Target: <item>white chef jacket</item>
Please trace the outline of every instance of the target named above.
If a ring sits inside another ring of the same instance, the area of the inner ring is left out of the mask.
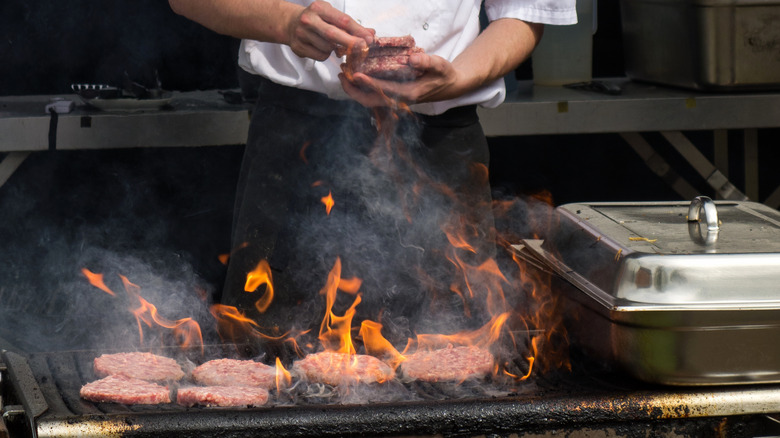
[[[424,49],[426,53],[437,55],[451,61],[475,39],[480,31],[479,13],[482,0],[329,0],[333,6],[349,15],[364,27],[375,29],[378,37],[412,35],[418,46]],[[295,55],[289,46],[243,39],[239,51],[239,66],[250,73],[261,75],[279,84],[323,93],[334,99],[348,99],[338,79],[343,58],[333,54],[324,61],[318,62]],[[531,22],[557,25],[577,23],[575,0],[485,0],[485,9],[488,19],[513,18]],[[502,78],[481,88],[452,100],[412,105],[413,111],[431,115],[440,114],[453,107],[474,104],[489,107],[498,106],[505,98],[506,92]],[[287,0],[306,6],[314,0]]]

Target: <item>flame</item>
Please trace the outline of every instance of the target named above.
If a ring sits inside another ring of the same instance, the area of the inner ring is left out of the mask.
[[[355,66],[363,62],[367,57],[369,53],[369,48],[365,43],[357,44],[353,43],[347,47],[345,52],[346,56],[346,61],[343,65],[342,70],[348,81],[353,82],[354,67]]]
[[[464,331],[449,335],[443,334],[418,334],[415,340],[409,340],[403,354],[407,353],[414,348],[425,350],[433,350],[445,347],[449,345],[460,345],[475,346],[483,348],[487,348],[494,344],[499,338],[506,323],[510,316],[510,312],[505,312],[491,318],[488,322],[478,329],[471,331]]]
[[[337,316],[333,311],[333,307],[335,303],[341,280],[341,259],[337,258],[332,269],[329,273],[326,284],[319,293],[326,296],[326,311],[320,327],[319,338],[321,343],[326,350],[350,354],[355,354],[356,352],[351,336],[351,325],[357,306],[361,301],[361,295],[356,292],[356,297],[352,304],[345,312],[343,316]]]
[[[218,335],[223,342],[229,342],[237,346],[245,345],[249,341],[261,341],[264,343],[280,343],[289,344],[296,355],[303,356],[297,341],[298,337],[307,334],[308,330],[298,333],[286,332],[276,335],[264,333],[262,327],[254,320],[248,317],[236,307],[222,304],[215,304],[210,307],[209,311],[216,321]]]
[[[229,253],[221,254],[217,256],[219,261],[224,265],[227,265],[229,260],[232,255],[233,254],[240,249],[246,248],[248,246],[248,242],[243,242],[243,243],[238,246],[238,247],[234,249]]]
[[[384,359],[392,368],[397,368],[404,359],[403,355],[385,338],[381,335],[382,324],[369,320],[364,320],[361,324],[361,328],[359,334],[363,342],[367,354]]]
[[[478,253],[469,242],[472,238],[462,229],[458,230],[451,226],[442,228],[452,246],[447,251],[447,258],[456,268],[459,274],[450,286],[450,291],[458,295],[463,304],[466,317],[471,317],[471,303],[475,302],[487,304],[488,315],[498,315],[510,309],[505,297],[504,287],[509,286],[510,282],[499,267],[495,259],[489,258],[478,265],[474,265],[465,261],[459,254],[464,252],[472,254]]]
[[[327,196],[321,198],[321,202],[325,205],[326,209],[326,214],[329,215],[334,205],[334,201],[332,195],[333,194],[329,191]]]
[[[144,326],[157,329],[163,328],[170,331],[176,343],[182,348],[199,347],[203,352],[203,339],[199,324],[193,319],[189,317],[173,321],[163,317],[159,314],[157,307],[142,297],[140,293],[141,288],[122,275],[120,275],[127,296],[136,303],[137,307],[133,306],[129,309],[136,319],[140,344],[144,345]],[[116,297],[116,294],[107,287],[103,281],[103,274],[96,274],[83,267],[82,272],[93,286]]]
[[[284,389],[290,387],[292,380],[292,376],[290,372],[284,368],[280,360],[277,356],[276,360],[275,371],[275,381],[277,392],[281,392]]]
[[[311,144],[311,142],[310,141],[306,141],[302,146],[299,152],[299,156],[304,163],[308,164],[308,160],[306,155],[306,151]]]
[[[274,291],[270,266],[266,260],[261,260],[255,269],[248,273],[244,290],[247,292],[254,292],[260,285],[265,284],[266,288],[265,293],[255,302],[255,306],[260,313],[264,313],[268,308],[273,300]]]
[[[520,309],[521,319],[531,334],[526,358],[529,364],[529,374],[535,369],[544,372],[553,369],[564,369],[571,370],[571,364],[568,357],[568,337],[563,321],[564,310],[560,299],[552,294],[551,279],[550,274],[529,267],[526,261],[522,259],[513,251],[509,249],[510,242],[519,240],[512,236],[504,236],[498,240],[512,256],[512,259],[517,267],[516,276],[513,281],[524,287],[528,294],[527,305]],[[545,191],[534,195],[529,201],[528,211],[551,211],[553,203],[551,194]],[[530,229],[543,231],[553,229],[554,214],[531,214],[528,219],[531,224]],[[499,211],[507,215],[514,206],[510,201],[497,205]],[[536,207],[537,202],[550,208],[540,209]],[[528,378],[527,374],[519,378]]]
[[[196,346],[203,349],[203,339],[199,324],[190,317],[184,318],[174,321],[165,318],[159,315],[156,307],[140,295],[140,287],[130,282],[126,276],[119,275],[125,287],[127,293],[138,301],[138,307],[130,310],[136,318],[139,331],[139,338],[142,345],[144,341],[144,336],[142,323],[151,328],[160,327],[171,330],[175,340],[180,347],[187,348]]]
[[[463,249],[472,253],[476,253],[476,251],[472,245],[470,244],[462,237],[453,233],[445,233],[448,240],[453,247]]]
[[[338,286],[338,290],[353,295],[357,294],[362,284],[362,279],[355,277],[353,277],[348,279],[340,278]]]
[[[116,294],[105,285],[103,278],[103,274],[94,273],[85,268],[82,268],[81,272],[88,280],[90,284],[99,289],[109,294],[109,295],[116,296]]]

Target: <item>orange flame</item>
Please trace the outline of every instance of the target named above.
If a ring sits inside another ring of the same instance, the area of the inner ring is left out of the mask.
[[[325,286],[321,289],[320,294],[326,296],[326,311],[320,329],[319,338],[322,345],[327,350],[343,353],[354,354],[356,351],[351,338],[351,322],[356,311],[356,307],[361,301],[361,295],[357,293],[355,299],[351,306],[346,310],[343,316],[338,316],[333,313],[333,309],[341,280],[341,259],[337,258],[330,272]]]
[[[302,332],[295,336],[287,332],[277,336],[263,333],[259,324],[254,320],[248,317],[235,307],[221,304],[215,304],[210,307],[210,312],[217,322],[217,331],[220,337],[223,341],[235,343],[236,346],[242,344],[251,339],[259,339],[265,341],[290,343],[297,354],[302,355],[302,353],[297,345],[296,336],[305,334],[309,331]]]
[[[304,163],[308,164],[308,160],[306,155],[306,151],[311,144],[311,142],[310,141],[306,141],[302,146],[299,152],[299,156]]]
[[[243,242],[243,243],[238,246],[238,247],[234,249],[229,253],[221,254],[217,256],[219,261],[224,265],[227,265],[230,258],[234,253],[240,249],[246,248],[248,246],[248,242]]]
[[[127,277],[120,275],[126,291],[131,296],[137,299],[139,306],[130,310],[135,317],[138,325],[140,342],[143,346],[144,338],[142,323],[151,328],[156,327],[161,327],[171,330],[177,343],[180,347],[185,348],[196,346],[203,349],[203,340],[199,324],[191,318],[187,317],[174,321],[169,320],[159,315],[156,307],[141,296],[139,292],[141,287],[130,282]]]
[[[535,369],[543,372],[553,369],[571,369],[568,353],[568,337],[563,321],[564,312],[561,300],[552,294],[551,279],[550,274],[529,267],[527,262],[519,257],[510,247],[510,243],[519,241],[516,236],[503,236],[498,240],[512,255],[513,260],[518,268],[514,281],[523,286],[529,293],[528,304],[519,310],[527,328],[539,332],[530,337],[530,344],[527,358],[529,365],[529,374]],[[544,191],[534,195],[528,201],[534,214],[529,215],[530,228],[541,233],[553,229],[555,217],[553,214],[539,214],[538,211],[551,212],[553,203],[551,193]],[[495,205],[494,211],[498,211],[508,215],[513,207],[513,202],[504,202]],[[550,208],[536,208],[533,204],[544,204]]]
[[[203,352],[203,339],[199,324],[191,318],[183,318],[175,321],[169,320],[159,315],[157,308],[141,296],[139,286],[134,284],[125,276],[120,275],[125,291],[130,298],[137,300],[138,306],[130,309],[137,322],[140,344],[144,344],[144,334],[143,325],[152,328],[162,328],[170,330],[177,344],[182,348],[199,347]],[[91,285],[112,295],[117,295],[107,287],[103,281],[103,274],[96,274],[83,267],[82,272],[87,278]]]
[[[494,317],[480,328],[472,331],[465,331],[449,335],[441,334],[418,334],[415,340],[410,340],[403,352],[405,355],[415,345],[417,349],[428,350],[433,350],[445,347],[450,344],[459,345],[478,346],[476,347],[487,348],[498,340],[502,330],[511,313],[507,312]]]
[[[104,282],[103,278],[103,274],[94,273],[85,268],[82,268],[81,272],[88,280],[90,284],[99,289],[109,294],[110,295],[115,296],[116,294],[107,287]]]
[[[292,376],[290,372],[284,368],[279,358],[277,356],[276,360],[275,371],[275,382],[278,393],[284,389],[289,387],[292,382]]]
[[[338,290],[353,295],[357,294],[362,284],[362,279],[355,277],[347,279],[341,278],[338,285]]]
[[[321,197],[321,202],[325,205],[326,209],[326,214],[329,215],[334,205],[334,201],[332,195],[333,194],[329,191],[328,195],[322,198]]]
[[[253,271],[248,273],[244,290],[247,292],[254,292],[260,285],[265,284],[266,288],[265,293],[255,302],[255,306],[260,313],[264,313],[268,308],[273,300],[274,292],[272,281],[272,276],[270,266],[266,260],[261,260]]]
[[[361,328],[359,334],[366,350],[367,354],[384,359],[392,368],[397,368],[404,359],[400,352],[385,338],[381,335],[382,324],[369,320],[364,320],[361,324]]]

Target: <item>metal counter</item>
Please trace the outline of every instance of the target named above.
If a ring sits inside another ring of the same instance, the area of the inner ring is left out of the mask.
[[[668,163],[641,134],[649,132],[660,132],[665,140],[694,168],[721,199],[761,201],[774,208],[780,207],[780,186],[767,196],[759,196],[758,157],[758,128],[780,128],[780,93],[764,91],[721,93],[709,93],[633,81],[626,78],[607,78],[596,80],[621,90],[620,94],[613,95],[600,92],[559,87],[536,86],[530,81],[520,81],[508,94],[504,103],[497,108],[479,110],[480,119],[488,136],[505,136],[618,133],[644,161],[646,165],[680,195],[682,199],[690,199],[701,194],[687,181],[678,175]],[[739,130],[743,135],[745,180],[744,193],[728,180],[729,155],[728,130]],[[698,131],[713,130],[713,159],[705,157],[682,131]]]
[[[548,86],[536,86],[530,81],[520,81],[508,94],[504,103],[496,109],[479,109],[480,119],[488,136],[507,136],[553,134],[581,134],[659,131],[740,129],[780,127],[780,92],[707,93],[637,82],[624,78],[607,78],[598,80],[621,89],[621,95],[612,95],[599,92]]]
[[[488,137],[563,134],[619,133],[654,172],[667,182],[686,200],[699,194],[688,182],[679,177],[639,133],[659,131],[712,187],[720,198],[758,200],[758,148],[757,129],[780,127],[780,92],[706,93],[636,82],[623,78],[606,78],[599,81],[621,89],[621,94],[615,95],[586,90],[536,86],[530,81],[512,82],[506,101],[496,109],[479,108],[480,119]],[[106,112],[87,107],[77,95],[0,97],[0,152],[9,152],[0,163],[0,186],[10,176],[28,152],[52,149],[84,149],[234,145],[245,143],[249,124],[249,104],[228,104],[219,91],[175,92],[168,108],[156,110]],[[742,130],[744,137],[745,178],[744,194],[728,181],[728,130]],[[714,160],[707,159],[680,131],[714,130]],[[77,103],[73,112],[58,115],[55,121],[44,109],[52,97],[64,97]],[[780,204],[780,187],[762,201],[776,209]]]

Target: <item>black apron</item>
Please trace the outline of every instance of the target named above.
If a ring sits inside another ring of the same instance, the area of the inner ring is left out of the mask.
[[[447,330],[453,320],[464,321],[463,314],[474,312],[452,288],[465,288],[464,281],[452,259],[454,255],[474,267],[495,255],[490,189],[487,178],[488,146],[474,106],[455,108],[437,117],[403,112],[383,118],[354,102],[332,100],[321,94],[282,86],[261,79],[238,186],[233,227],[233,249],[221,302],[238,307],[265,329],[280,331],[314,329],[315,334],[325,314],[325,297],[319,294],[337,259],[342,262],[341,278],[361,278],[361,297],[353,327],[365,318],[384,323],[386,336],[402,339],[416,333]],[[263,285],[254,293],[244,291],[246,276],[262,260],[267,260],[272,270],[275,297],[270,307],[262,314],[253,306],[266,289]],[[444,231],[453,232],[462,229],[472,249],[455,249]],[[340,292],[334,312],[339,315],[354,301],[355,296]],[[329,215],[322,200],[330,194],[334,204]],[[475,327],[485,322],[473,314]],[[394,130],[381,123],[392,123]]]

